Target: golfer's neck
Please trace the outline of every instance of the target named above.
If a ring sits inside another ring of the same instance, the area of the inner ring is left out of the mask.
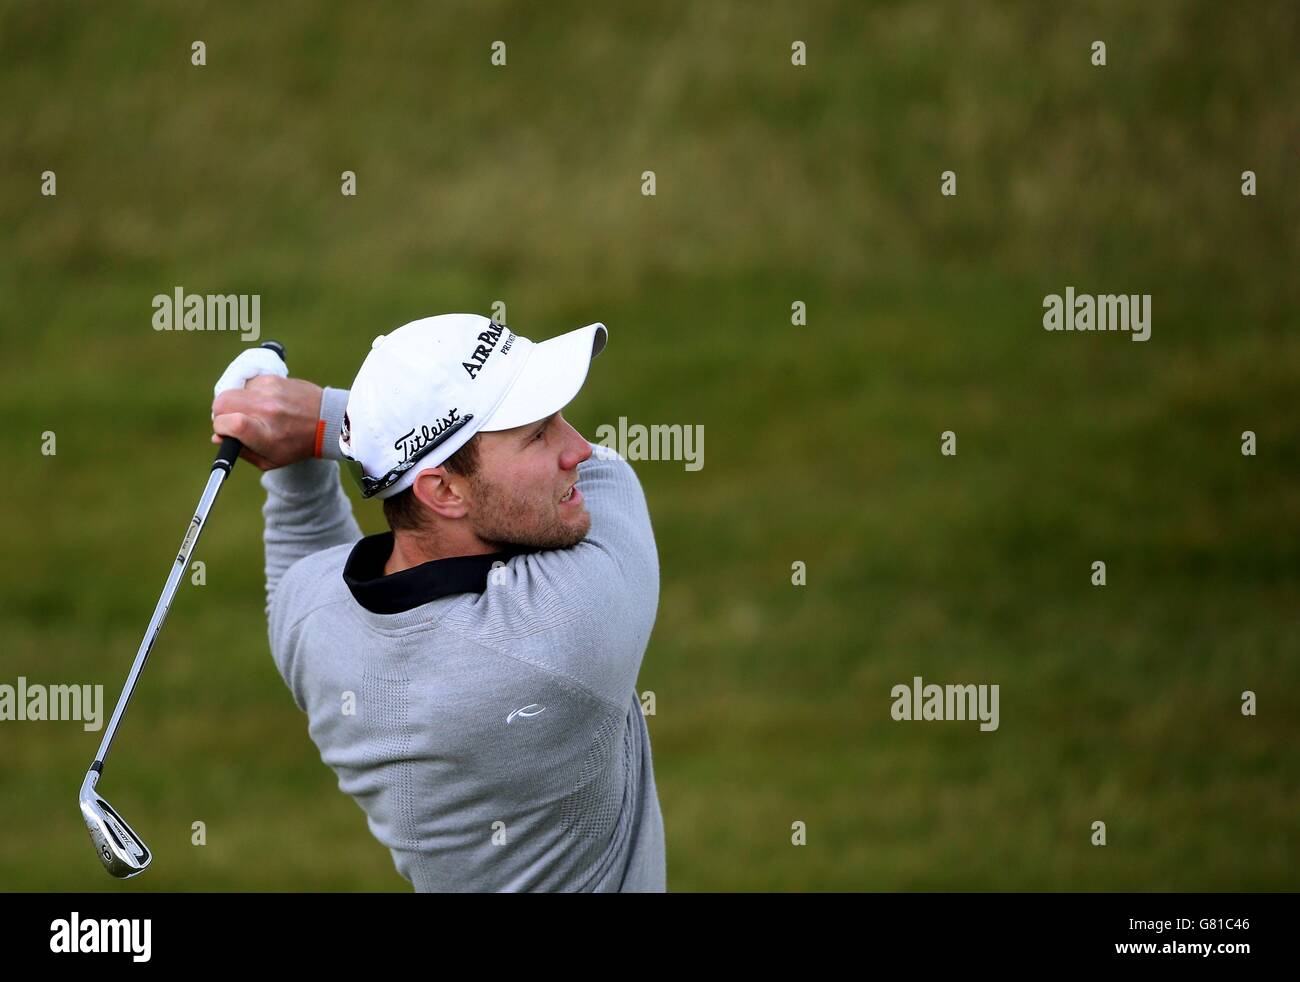
[[[391,554],[384,567],[384,575],[390,575],[430,561],[461,556],[489,554],[498,550],[471,533],[460,535],[451,535],[436,542],[417,537],[408,532],[399,531],[394,533],[394,545]]]

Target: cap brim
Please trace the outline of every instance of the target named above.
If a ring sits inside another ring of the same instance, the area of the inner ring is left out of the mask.
[[[585,381],[591,360],[604,349],[607,339],[607,330],[602,323],[595,323],[541,342],[534,343],[526,364],[491,418],[480,427],[485,431],[507,430],[546,418],[564,407],[577,395]]]

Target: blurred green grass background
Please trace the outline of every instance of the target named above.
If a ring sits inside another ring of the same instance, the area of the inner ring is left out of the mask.
[[[1274,890],[1300,887],[1299,464],[1296,163],[1300,156],[1300,9],[1293,4],[662,3],[603,9],[580,4],[0,4],[0,388],[7,469],[0,681],[103,683],[110,712],[207,471],[210,386],[241,345],[237,334],[153,332],[151,297],[173,291],[262,294],[262,334],[286,342],[294,375],[347,387],[373,336],[420,316],[507,303],[510,326],[538,340],[601,319],[612,340],[567,416],[590,438],[602,421],[704,424],[705,469],[641,461],[663,567],[659,617],[638,685],[658,698],[651,730],[672,890]],[[92,857],[75,794],[101,736],[73,723],[0,722],[0,888],[15,890],[408,890],[318,755],[266,649],[257,475],[245,465],[224,492],[198,550],[208,585],[182,588],[114,749],[102,787],[157,852],[151,871],[126,885],[110,880]],[[1082,292],[1152,293],[1152,340],[1043,332],[1041,299],[1070,285]],[[889,688],[912,679],[1001,684],[1001,729],[891,721]],[[356,502],[365,530],[384,527],[376,504]],[[1108,587],[1088,585],[1093,560],[1108,562]],[[1259,716],[1240,715],[1241,690],[1258,692]],[[959,455],[940,456],[939,433],[957,431]],[[958,173],[958,196],[939,196],[940,172]],[[57,172],[58,197],[39,195],[41,171]],[[357,197],[339,195],[341,171],[358,173]],[[1259,197],[1239,194],[1245,169],[1258,172]],[[1258,433],[1258,457],[1239,454],[1244,429]],[[808,67],[789,64],[794,39],[807,42]],[[808,303],[808,326],[790,325],[792,301]],[[1094,820],[1108,823],[1108,846],[1089,845]],[[489,64],[492,41],[507,42],[507,67]],[[1088,63],[1096,39],[1108,42],[1107,67]],[[192,41],[207,43],[207,67],[190,66]],[[807,587],[790,585],[793,561],[808,563]],[[39,453],[44,430],[57,432],[57,457]],[[789,844],[795,821],[808,823],[808,846]],[[657,196],[639,193],[645,169],[657,172]],[[199,819],[209,844],[189,845]]]

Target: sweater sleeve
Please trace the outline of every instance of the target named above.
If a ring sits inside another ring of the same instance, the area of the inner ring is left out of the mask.
[[[611,449],[592,444],[592,456],[580,464],[578,486],[583,492],[592,524],[584,540],[571,547],[526,553],[511,560],[504,571],[490,577],[482,602],[451,613],[457,629],[480,643],[514,652],[522,640],[545,634],[550,638],[550,669],[582,683],[612,705],[624,705],[635,684],[657,612],[659,592],[659,562],[645,494],[631,465]]]
[[[339,428],[348,393],[344,390],[326,389],[322,402],[322,419],[325,427],[322,439],[322,458],[307,459],[264,473],[260,480],[268,495],[263,508],[267,607],[268,614],[275,591],[285,572],[297,561],[320,550],[359,539],[362,534],[353,514],[351,503],[340,483],[337,447]],[[334,447],[333,455],[323,451]]]
[[[659,562],[647,500],[636,474],[628,461],[607,447],[592,444],[593,456],[581,465],[579,487],[583,487],[592,523],[587,537],[573,548],[536,554],[541,573],[532,584],[544,606],[563,604],[575,595],[584,597],[588,604],[589,643],[570,647],[568,670],[613,703],[621,700],[634,687],[656,617],[659,595]]]

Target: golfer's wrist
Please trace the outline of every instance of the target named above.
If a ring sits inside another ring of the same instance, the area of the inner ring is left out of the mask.
[[[321,403],[314,441],[313,457],[332,460],[342,459],[338,441],[349,394],[349,390],[323,387]]]

